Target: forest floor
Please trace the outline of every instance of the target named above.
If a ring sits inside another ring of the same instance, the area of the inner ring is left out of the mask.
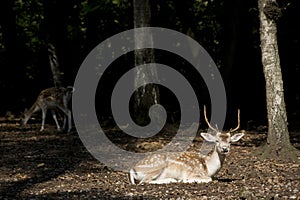
[[[134,185],[129,183],[128,176],[125,172],[113,170],[98,161],[86,150],[76,132],[64,133],[56,131],[54,126],[47,125],[44,132],[39,132],[40,123],[29,123],[25,129],[20,129],[16,119],[2,119],[0,121],[0,149],[1,153],[0,164],[0,199],[119,199],[296,199],[300,200],[300,163],[285,163],[273,160],[260,161],[253,153],[266,139],[266,132],[245,132],[246,134],[239,142],[232,144],[231,153],[227,156],[224,166],[212,182],[199,184],[195,183],[177,183],[157,185],[146,184]],[[300,150],[300,132],[291,132],[291,143]],[[118,145],[126,145],[127,141],[124,137]],[[201,143],[202,139],[195,139],[195,147]],[[115,130],[111,129],[110,134],[114,134]],[[148,144],[157,144],[152,141]],[[142,144],[147,146],[147,142]]]

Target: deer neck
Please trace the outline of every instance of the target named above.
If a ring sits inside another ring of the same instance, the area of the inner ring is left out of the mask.
[[[217,152],[216,145],[215,145],[213,149],[206,158],[206,163],[207,167],[208,175],[211,176],[215,175],[221,168],[225,159],[226,156]]]
[[[40,108],[37,102],[37,100],[30,108],[30,109],[25,112],[24,115],[25,119],[25,123],[26,123],[33,113],[39,110]]]

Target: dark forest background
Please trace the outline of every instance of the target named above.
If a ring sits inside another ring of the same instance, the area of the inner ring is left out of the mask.
[[[6,115],[8,111],[18,116],[23,109],[32,105],[41,90],[53,86],[53,80],[47,51],[48,43],[52,43],[56,47],[60,67],[63,74],[63,82],[65,86],[72,85],[76,77],[77,71],[84,59],[92,49],[104,40],[117,33],[133,28],[133,13],[132,0],[42,0],[38,1],[28,0],[0,0],[0,89],[1,93],[0,104],[0,116]],[[242,127],[251,129],[251,124],[260,125],[267,125],[267,120],[264,75],[261,60],[259,29],[259,22],[257,0],[187,0],[183,1],[167,0],[151,0],[151,26],[169,28],[179,31],[192,37],[197,41],[207,50],[218,66],[223,78],[226,88],[228,104],[228,122],[232,118],[236,119],[236,109],[241,108]],[[299,27],[300,13],[300,0],[280,0],[279,3],[282,8],[283,15],[278,21],[278,42],[281,61],[288,118],[290,129],[300,129],[300,60],[300,31]],[[173,67],[188,77],[197,93],[200,104],[207,104],[209,100],[200,77],[193,77],[193,72],[184,60],[166,52],[155,51],[155,58],[160,62]],[[114,84],[121,75],[133,62],[133,53],[116,60],[112,65],[106,75],[102,86],[103,90],[96,104],[104,104],[110,97],[111,90]],[[170,92],[162,88],[161,93],[162,103],[168,105],[171,113],[176,113],[178,105],[174,96],[170,96]],[[109,111],[103,110],[102,118],[109,116]]]

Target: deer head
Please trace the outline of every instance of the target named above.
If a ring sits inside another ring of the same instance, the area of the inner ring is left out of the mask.
[[[244,134],[245,133],[239,133],[232,135],[230,134],[239,129],[240,125],[240,111],[238,108],[238,124],[236,128],[228,130],[230,131],[228,132],[221,132],[217,127],[217,125],[215,129],[209,122],[206,113],[206,108],[204,105],[204,114],[205,120],[208,126],[214,133],[215,134],[207,133],[201,133],[201,135],[206,141],[211,142],[216,144],[216,149],[219,154],[228,154],[230,150],[230,144],[231,142],[235,142],[242,138]]]

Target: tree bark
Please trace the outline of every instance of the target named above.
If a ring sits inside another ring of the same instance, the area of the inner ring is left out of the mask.
[[[226,0],[228,1],[224,1],[225,10],[226,12],[224,18],[225,21],[224,26],[224,45],[226,50],[224,53],[224,71],[222,71],[222,76],[224,80],[225,84],[225,86],[229,86],[230,84],[229,83],[231,79],[234,75],[233,70],[235,66],[239,64],[237,62],[239,58],[239,48],[238,50],[239,43],[240,37],[239,39],[241,27],[240,25],[241,23],[241,17],[239,16],[242,2],[237,0]],[[231,90],[231,87],[228,87],[227,90]]]
[[[48,47],[48,55],[50,64],[53,77],[54,86],[57,87],[62,87],[62,74],[60,69],[58,60],[56,50],[56,48],[50,43]]]
[[[263,159],[268,158],[272,158],[280,160],[296,160],[297,158],[294,150],[296,150],[291,144],[289,138],[288,126],[287,119],[285,103],[284,98],[284,93],[282,76],[278,49],[277,38],[277,29],[276,20],[266,17],[264,9],[269,0],[259,0],[258,2],[260,23],[260,33],[261,45],[262,61],[264,73],[266,84],[266,95],[268,119],[268,132],[267,143],[263,146],[261,158]]]
[[[134,120],[139,124],[144,125],[148,124],[150,119],[148,115],[149,108],[154,104],[159,104],[159,91],[157,86],[152,84],[147,84],[138,89],[135,93],[134,110]],[[142,67],[141,65],[148,63],[155,63],[154,53],[153,49],[144,49],[140,50],[135,50],[135,64],[136,76],[134,82],[135,86],[140,85],[140,83],[145,83],[150,80],[157,80],[157,70],[155,67],[149,68]],[[134,14],[134,28],[146,27],[150,27],[151,13],[149,0],[133,0]],[[153,39],[151,33],[146,31],[141,34],[135,36],[135,45],[136,49],[146,44],[153,46]]]

